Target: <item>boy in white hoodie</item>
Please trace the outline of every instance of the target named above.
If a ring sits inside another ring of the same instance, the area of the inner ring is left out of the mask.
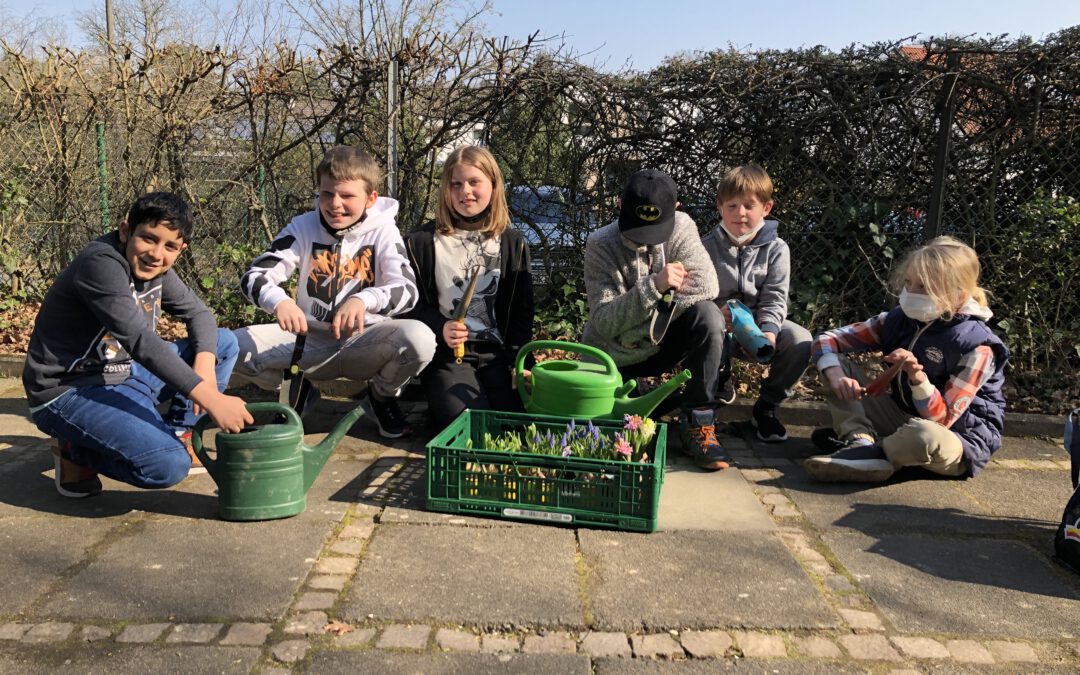
[[[276,316],[277,323],[246,327],[236,332],[241,352],[233,376],[270,390],[280,385],[283,370],[289,365],[296,334],[308,334],[300,365],[310,381],[344,378],[369,382],[368,408],[384,438],[398,438],[413,433],[397,403],[402,387],[432,359],[436,337],[421,321],[394,318],[412,309],[419,294],[396,222],[398,201],[376,194],[382,176],[376,161],[366,152],[347,146],[337,146],[328,151],[316,170],[319,186],[318,209],[296,216],[276,237],[266,252],[256,258],[241,279],[241,292],[253,303]],[[280,286],[300,267],[296,301]]]

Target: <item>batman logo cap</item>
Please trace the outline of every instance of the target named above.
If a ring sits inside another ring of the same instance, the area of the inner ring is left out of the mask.
[[[644,245],[655,245],[663,243],[670,238],[674,228],[677,187],[672,178],[665,173],[654,169],[646,169],[634,173],[629,179],[622,195],[618,225],[622,234],[633,242]]]

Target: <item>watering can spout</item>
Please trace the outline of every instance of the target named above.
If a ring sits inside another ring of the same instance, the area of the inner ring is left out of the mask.
[[[313,447],[303,446],[304,458],[304,485],[302,490],[306,493],[324,466],[330,455],[348,431],[364,413],[363,407],[357,406],[340,420],[321,442]]]
[[[627,414],[638,415],[644,417],[649,415],[654,410],[676,389],[691,377],[690,370],[683,370],[663,385],[645,395],[632,398],[622,395],[615,399],[612,413],[617,416]]]

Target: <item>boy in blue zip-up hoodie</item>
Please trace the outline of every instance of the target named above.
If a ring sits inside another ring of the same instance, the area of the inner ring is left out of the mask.
[[[252,326],[236,331],[241,353],[233,377],[270,390],[279,386],[292,354],[296,334],[308,334],[300,365],[310,380],[348,379],[369,382],[367,406],[384,438],[408,436],[412,431],[396,401],[404,385],[430,362],[436,346],[433,332],[420,321],[398,318],[413,308],[419,295],[397,223],[398,201],[376,194],[381,177],[376,161],[367,153],[345,145],[332,148],[317,167],[318,209],[294,217],[240,279],[241,292],[253,303],[276,316],[277,323]],[[299,279],[296,302],[281,287],[299,267]]]
[[[776,410],[792,394],[792,390],[809,365],[812,337],[806,329],[787,318],[790,271],[790,254],[788,246],[778,235],[778,222],[765,219],[773,207],[773,182],[764,169],[754,165],[744,165],[730,170],[718,184],[717,209],[722,218],[721,223],[704,237],[703,243],[715,267],[720,290],[716,300],[724,314],[725,328],[730,331],[731,317],[726,304],[729,299],[739,300],[749,308],[757,325],[775,349],[752,413],[752,420],[758,439],[772,443],[785,441],[788,437],[784,426],[777,417]],[[735,340],[729,338],[726,342],[723,372],[720,376],[719,397],[722,403],[731,403],[735,397],[730,368],[730,357],[748,361],[756,360],[741,349]]]

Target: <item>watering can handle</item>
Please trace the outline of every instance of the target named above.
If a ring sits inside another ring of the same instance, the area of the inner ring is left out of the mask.
[[[530,352],[545,349],[558,349],[593,357],[605,367],[609,375],[617,374],[618,370],[614,362],[606,352],[591,346],[573,342],[553,340],[541,340],[529,342],[518,351],[515,367],[515,375],[519,378],[523,376],[523,367],[525,358]]]
[[[210,415],[205,414],[196,421],[192,429],[192,449],[202,462],[210,475],[216,479],[216,460],[209,458],[203,445],[202,434],[209,427],[213,425],[213,420]],[[246,408],[250,413],[267,412],[277,412],[285,415],[288,420],[288,424],[292,426],[303,426],[299,416],[292,407],[276,402],[257,402],[247,404]]]

